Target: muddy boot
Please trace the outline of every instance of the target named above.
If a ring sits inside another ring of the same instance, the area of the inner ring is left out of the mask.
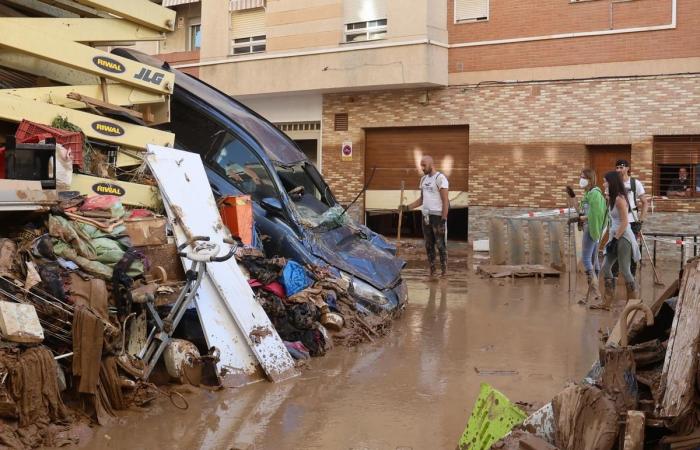
[[[587,278],[588,286],[587,294],[585,299],[578,303],[586,304],[592,300],[600,300],[601,296],[599,289],[599,283],[597,275],[592,271],[587,271],[586,274]]]
[[[434,262],[431,262],[429,265],[429,277],[432,279],[436,277],[436,268]]]
[[[637,283],[635,282],[631,282],[633,283],[626,283],[626,286],[627,300],[634,299],[640,299],[640,295]]]
[[[441,262],[441,273],[440,277],[442,278],[446,278],[447,276],[447,266],[446,262]]]
[[[605,290],[603,295],[603,299],[602,303],[590,306],[591,309],[597,309],[610,310],[615,298],[615,280],[606,278],[605,281]]]

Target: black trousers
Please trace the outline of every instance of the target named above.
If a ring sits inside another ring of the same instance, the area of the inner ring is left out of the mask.
[[[440,215],[428,215],[428,224],[424,218],[422,225],[423,233],[428,260],[432,273],[435,269],[435,265],[436,253],[435,248],[437,247],[440,259],[441,267],[443,272],[447,270],[446,230],[446,224]]]

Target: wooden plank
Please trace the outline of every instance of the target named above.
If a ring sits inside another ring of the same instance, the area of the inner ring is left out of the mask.
[[[627,420],[625,430],[623,450],[643,450],[644,444],[645,418],[644,412],[638,411],[627,411]]]
[[[272,381],[280,381],[298,375],[294,362],[262,307],[257,301],[254,294],[235,259],[208,264],[203,283],[207,296],[200,295],[197,300],[198,311],[207,335],[235,343],[244,350],[250,348],[264,372]],[[200,156],[193,153],[162,147],[149,145],[146,160],[159,185],[170,218],[178,218],[174,226],[178,244],[189,241],[188,236],[208,236],[223,249],[228,247],[223,241],[231,236],[222,223]],[[255,367],[248,366],[240,370],[254,371]],[[216,317],[210,317],[211,309],[216,309]],[[230,332],[237,325],[239,333]]]
[[[529,260],[530,264],[544,264],[545,260],[545,252],[544,233],[543,222],[534,220],[528,222],[529,236]]]
[[[514,277],[529,277],[541,275],[542,276],[560,276],[561,272],[544,265],[497,265],[486,264],[478,266],[477,270],[480,272],[493,278]]]
[[[407,189],[417,188],[421,175],[419,168],[420,158],[424,155],[433,156],[437,170],[446,174],[450,182],[450,190],[467,191],[469,151],[468,126],[426,126],[424,127],[402,127],[367,129],[365,143],[365,177],[369,177],[373,167],[377,167],[376,173],[369,188],[374,190],[399,189],[401,180],[405,180]]]
[[[508,265],[521,265],[525,263],[525,251],[524,234],[522,228],[522,221],[515,219],[507,219],[508,229]]]
[[[506,255],[505,242],[506,238],[505,229],[505,224],[503,219],[495,218],[491,218],[489,225],[489,243],[490,263],[494,265],[502,265],[506,264]]]
[[[549,221],[548,225],[550,248],[550,265],[554,268],[561,271],[567,270],[564,257],[564,244],[562,224],[557,221]]]
[[[694,408],[695,382],[697,371],[697,363],[698,341],[700,337],[700,258],[694,258],[685,267],[672,327],[662,373],[661,384],[662,398],[659,411],[662,417],[677,417],[682,416]]]

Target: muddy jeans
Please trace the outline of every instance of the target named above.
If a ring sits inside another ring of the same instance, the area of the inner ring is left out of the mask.
[[[587,227],[584,228],[582,243],[582,261],[585,271],[588,272],[595,270],[596,275],[600,272],[600,266],[598,256],[598,251],[599,241],[593,241],[588,231]]]
[[[435,268],[435,247],[437,247],[439,253],[442,271],[445,272],[447,269],[446,232],[446,224],[439,215],[428,215],[428,225],[424,217],[422,226],[426,250],[430,267],[432,272]]]
[[[623,238],[618,240],[616,255],[612,256],[608,253],[606,253],[602,269],[605,279],[613,279],[613,273],[612,268],[613,264],[618,263],[627,284],[628,283],[634,283],[635,279],[631,271],[631,264],[633,261],[631,244],[627,239]]]

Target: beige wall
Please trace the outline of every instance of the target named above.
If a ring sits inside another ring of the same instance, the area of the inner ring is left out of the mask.
[[[304,91],[334,91],[352,89],[365,89],[390,88],[404,86],[443,86],[447,84],[447,49],[429,44],[414,44],[400,46],[284,57],[279,58],[259,57],[240,58],[235,62],[226,62],[219,64],[200,66],[200,75],[203,80],[232,95],[249,95],[299,92]]]
[[[200,50],[200,56],[202,60],[225,57],[230,53],[230,42],[229,33],[231,21],[228,2],[221,0],[209,0],[202,2],[202,23],[205,24],[202,28],[202,46]]]
[[[320,48],[337,46],[342,38],[342,2],[338,0],[268,0],[266,14],[267,52],[269,52],[308,48]]]
[[[342,45],[344,28],[343,3],[338,0],[269,0],[266,12],[267,46],[268,52],[296,49],[309,49],[333,47]],[[447,38],[447,8],[445,3],[426,0],[386,0],[388,25],[387,40],[394,41],[415,38],[429,38],[446,42]]]
[[[173,32],[168,33],[166,40],[161,43],[160,53],[167,53],[189,51],[188,45],[189,37],[189,26],[200,22],[201,12],[201,3],[193,3],[176,7],[176,28]],[[177,28],[180,16],[184,18],[184,22],[182,28]]]

